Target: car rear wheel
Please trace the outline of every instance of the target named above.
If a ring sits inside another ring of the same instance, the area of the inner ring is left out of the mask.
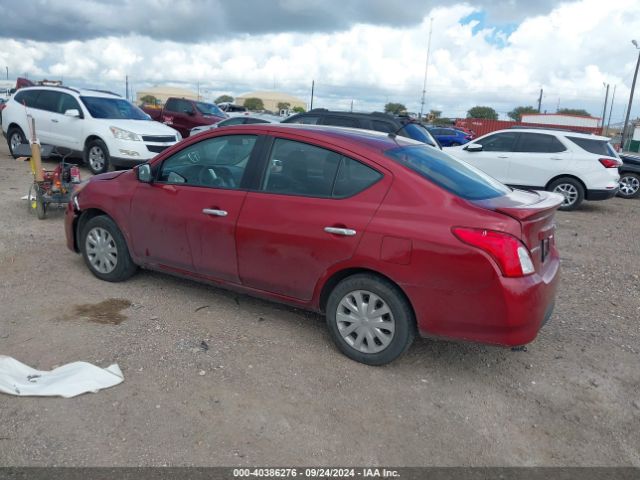
[[[584,188],[580,182],[574,179],[566,177],[567,178],[561,178],[556,180],[549,185],[548,190],[553,192],[563,194],[564,199],[559,209],[561,210],[568,211],[574,210],[583,202],[585,193]]]
[[[400,356],[409,348],[415,337],[415,319],[411,306],[398,287],[387,280],[372,274],[357,274],[342,280],[329,295],[326,311],[326,315],[329,332],[340,351],[353,360],[370,365],[383,365],[391,362]]]
[[[628,172],[626,173],[622,173],[619,182],[619,188],[618,195],[623,198],[629,199],[638,197],[640,194],[640,175],[633,173]]]
[[[8,130],[7,137],[7,141],[11,154],[14,158],[18,158],[18,154],[14,153],[16,149],[20,144],[27,143],[26,137],[22,131],[19,127],[13,127]]]
[[[109,153],[108,149],[103,141],[99,139],[96,139],[89,142],[85,148],[84,159],[85,163],[93,174],[98,174],[106,172],[109,167]]]
[[[97,277],[103,280],[113,282],[124,281],[133,275],[137,269],[130,256],[126,242],[120,230],[112,219],[104,215],[100,215],[89,220],[82,231],[80,244],[85,262],[90,271]]]

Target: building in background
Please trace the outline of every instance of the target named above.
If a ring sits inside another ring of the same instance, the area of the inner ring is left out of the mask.
[[[244,105],[244,101],[249,98],[258,98],[262,100],[264,109],[274,112],[279,112],[278,103],[289,103],[289,109],[292,109],[296,107],[300,107],[306,109],[306,103],[302,100],[296,97],[284,93],[272,91],[256,91],[236,96],[234,104],[235,103],[239,105]]]

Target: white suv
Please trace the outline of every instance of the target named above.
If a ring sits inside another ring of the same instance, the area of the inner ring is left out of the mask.
[[[2,130],[7,139],[12,156],[19,143],[26,143],[30,133],[27,114],[35,119],[36,132],[40,143],[69,149],[82,158],[93,173],[102,173],[112,165],[118,167],[130,167],[154,157],[158,153],[181,140],[180,134],[164,124],[151,120],[148,115],[128,101],[113,93],[94,90],[83,90],[67,87],[42,87],[21,88],[9,101],[2,112]]]
[[[446,152],[482,170],[503,183],[518,188],[554,191],[565,195],[565,200],[561,206],[561,210],[572,210],[578,207],[583,200],[603,200],[611,198],[617,194],[619,177],[618,168],[622,163],[606,137],[561,130],[530,128],[518,128],[492,132],[476,139],[462,146],[446,148]]]

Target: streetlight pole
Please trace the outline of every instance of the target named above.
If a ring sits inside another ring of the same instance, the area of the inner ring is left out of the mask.
[[[638,73],[638,70],[640,66],[640,52],[639,52],[632,84],[626,115],[622,133],[621,138],[621,150],[623,150],[625,145],[627,129],[630,115],[635,87]],[[640,50],[640,46],[639,46],[637,41],[635,39],[631,41],[635,48]]]
[[[604,134],[605,125],[606,111],[607,107],[608,99],[610,84],[605,84],[603,81],[603,86],[606,86],[606,92],[605,99],[602,116],[601,127],[601,134]]]
[[[8,66],[4,67],[6,68],[6,77],[7,81],[9,79],[9,75]]]

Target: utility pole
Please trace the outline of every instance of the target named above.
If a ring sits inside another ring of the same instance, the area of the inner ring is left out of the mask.
[[[614,85],[614,89],[613,91],[612,98],[610,106],[609,117],[607,123],[606,131],[605,135],[608,135],[609,128],[610,124],[613,106],[615,98],[616,89],[617,85]]]
[[[426,94],[426,88],[427,82],[430,53],[432,33],[433,19],[431,16],[430,20],[430,24],[428,40],[428,46],[425,67],[425,71],[423,83],[422,97],[421,102],[420,117],[420,121],[422,120],[424,109]]]
[[[604,134],[604,128],[608,99],[610,84],[606,84],[606,90],[605,99],[602,117],[601,126],[601,133]],[[605,85],[604,82],[603,85]]]
[[[640,67],[640,52],[639,52],[632,83],[628,105],[622,133],[621,138],[621,150],[623,150],[625,143],[627,130],[633,98],[639,67]],[[634,39],[632,42],[636,49],[640,49],[638,42]]]
[[[125,96],[126,100],[129,100],[129,86],[128,75],[126,75],[125,78]]]
[[[354,102],[352,98],[351,103],[350,112],[353,112],[353,104]]]
[[[311,93],[310,110],[314,109],[313,108],[314,90],[314,88],[315,80],[312,80]]]
[[[543,94],[543,90],[541,87],[538,101],[538,107],[537,109],[539,114],[541,111],[541,103]]]
[[[4,67],[6,68],[6,77],[7,81],[9,79],[9,75],[8,66]]]

